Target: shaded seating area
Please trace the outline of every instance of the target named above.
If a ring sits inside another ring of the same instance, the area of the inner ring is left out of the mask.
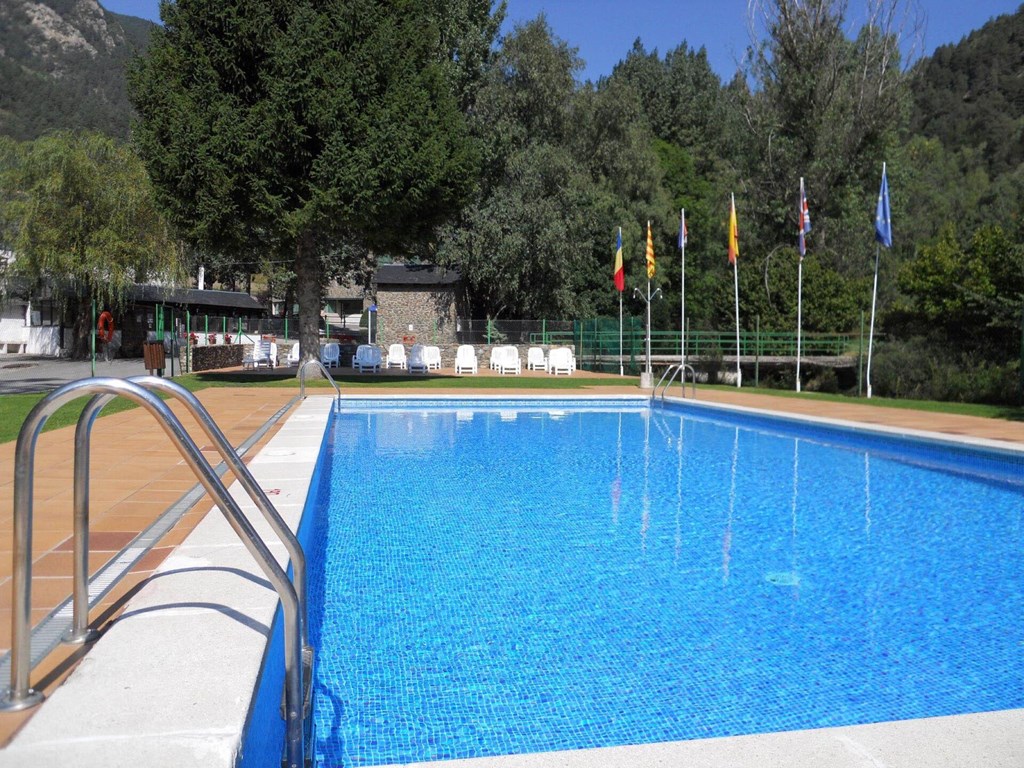
[[[476,351],[472,345],[460,345],[457,349],[455,364],[455,370],[456,374],[462,374],[466,373],[473,374],[478,374],[478,364]]]
[[[374,345],[359,345],[352,360],[352,368],[362,373],[368,370],[375,372],[380,370],[382,363],[382,350],[378,347]]]

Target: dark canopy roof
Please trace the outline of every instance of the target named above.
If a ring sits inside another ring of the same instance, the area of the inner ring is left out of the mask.
[[[375,282],[378,287],[384,285],[452,285],[460,282],[461,277],[458,271],[429,264],[387,264],[378,266],[375,276]]]
[[[216,290],[180,289],[154,285],[137,285],[128,291],[129,299],[137,304],[168,304],[186,308],[200,312],[217,310],[252,316],[265,314],[266,309],[258,300],[246,293]]]

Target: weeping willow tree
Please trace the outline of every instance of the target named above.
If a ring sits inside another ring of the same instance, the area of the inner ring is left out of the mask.
[[[10,268],[11,275],[28,279],[36,285],[49,283],[73,331],[72,355],[86,355],[92,322],[91,304],[114,308],[123,306],[130,285],[158,276],[170,280],[178,276],[179,250],[155,205],[149,180],[141,161],[129,148],[108,137],[92,133],[78,134],[58,133],[19,146],[4,167],[2,183],[7,192],[4,215],[6,243],[15,256]]]

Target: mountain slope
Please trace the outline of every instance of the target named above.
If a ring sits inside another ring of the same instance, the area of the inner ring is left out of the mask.
[[[1024,4],[1015,13],[998,17],[966,37],[959,44],[939,47],[932,57],[921,62],[914,72],[915,102],[911,130],[940,140],[947,149],[975,148],[979,150],[992,177],[1013,169],[1024,163]]]
[[[149,22],[108,12],[94,0],[0,0],[0,133],[19,139],[31,139],[49,131],[90,129],[121,138],[128,134],[131,111],[126,92],[125,71],[130,58],[145,48],[153,25]]]

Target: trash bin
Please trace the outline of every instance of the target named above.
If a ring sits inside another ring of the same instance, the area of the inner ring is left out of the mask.
[[[163,342],[158,341],[154,342],[146,342],[143,344],[144,362],[144,366],[151,375],[156,371],[156,375],[162,376],[165,360],[165,350]]]

